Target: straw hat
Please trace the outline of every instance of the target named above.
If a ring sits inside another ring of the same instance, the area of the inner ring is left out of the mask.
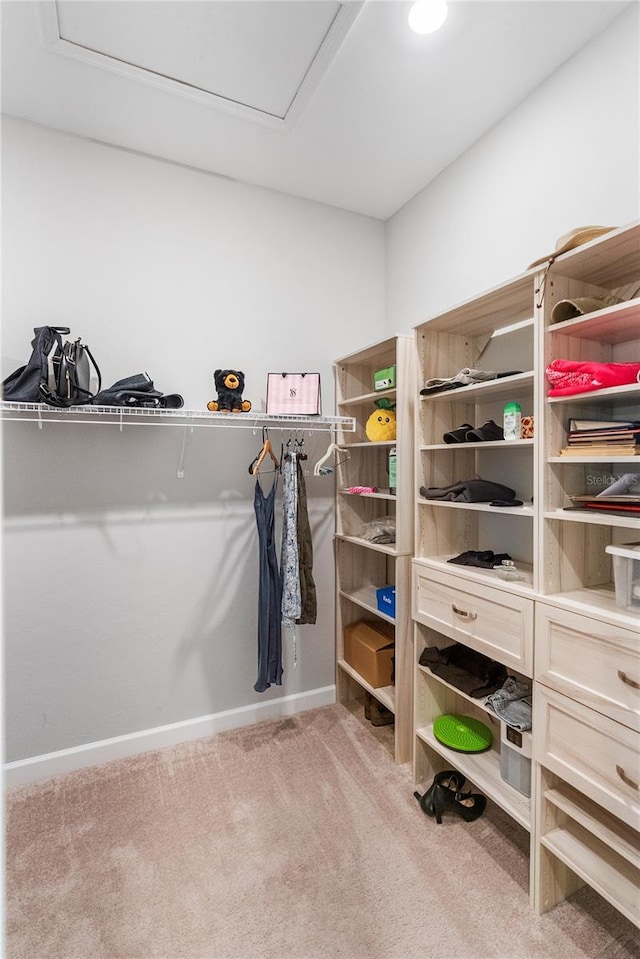
[[[613,295],[607,296],[593,297],[578,297],[562,300],[555,304],[552,311],[552,322],[556,323],[575,318],[582,315],[621,303],[621,299]]]
[[[555,258],[616,228],[617,227],[591,226],[585,226],[574,229],[568,233],[558,238],[555,250],[550,254],[535,260],[526,268],[529,269],[548,261],[554,262]]]

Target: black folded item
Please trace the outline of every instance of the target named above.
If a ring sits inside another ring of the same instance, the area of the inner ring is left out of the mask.
[[[448,487],[442,488],[431,488],[421,487],[420,492],[422,496],[428,499],[458,502],[489,502],[493,500],[506,500],[511,501],[515,499],[515,491],[501,484],[476,477],[471,479],[460,481]]]
[[[425,647],[419,659],[420,665],[427,667],[436,675],[473,698],[479,698],[487,696],[501,688],[507,677],[507,671],[503,664],[494,661],[480,653],[458,643],[443,649],[432,647]]]
[[[183,407],[184,403],[183,397],[179,394],[165,394],[155,389],[153,382],[146,373],[140,373],[122,379],[95,395],[92,401],[93,405],[116,406],[122,406],[130,408],[154,408],[158,409],[169,408],[179,409]]]
[[[472,550],[467,550],[455,557],[449,559],[447,562],[452,564],[490,569],[501,565],[503,560],[512,560],[511,555],[504,553],[495,553],[491,550],[484,550],[480,551]]]

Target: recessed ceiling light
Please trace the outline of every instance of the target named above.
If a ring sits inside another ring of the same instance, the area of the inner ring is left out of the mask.
[[[408,19],[409,25],[412,30],[419,34],[427,34],[436,31],[444,22],[447,16],[448,10],[446,0],[419,0],[412,5],[409,12]]]

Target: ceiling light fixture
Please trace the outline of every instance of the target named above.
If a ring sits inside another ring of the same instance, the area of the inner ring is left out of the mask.
[[[419,34],[428,34],[436,31],[444,22],[447,16],[448,10],[446,0],[419,0],[412,5],[409,12],[408,19],[409,25],[412,30]]]

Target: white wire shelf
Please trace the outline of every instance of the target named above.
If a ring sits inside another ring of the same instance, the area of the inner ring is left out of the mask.
[[[181,426],[235,429],[239,428],[250,429],[268,428],[281,430],[328,431],[338,427],[347,432],[355,432],[356,426],[355,418],[318,415],[277,415],[256,411],[245,413],[226,413],[184,409],[153,409],[87,405],[59,409],[42,404],[2,401],[0,405],[0,419],[6,421],[56,422],[107,425]]]

